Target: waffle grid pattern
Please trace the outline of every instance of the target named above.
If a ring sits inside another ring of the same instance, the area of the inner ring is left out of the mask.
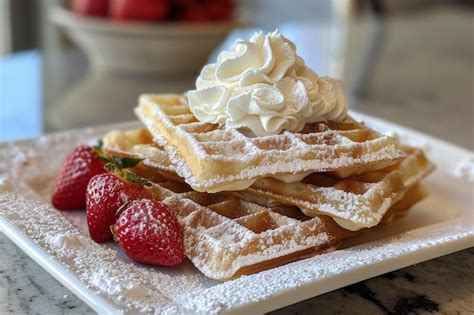
[[[201,272],[213,279],[223,280],[265,269],[316,254],[335,247],[342,239],[354,234],[343,229],[328,217],[318,216],[311,218],[302,215],[300,211],[294,208],[284,207],[267,208],[247,201],[220,194],[210,194],[193,191],[187,184],[164,180],[154,184],[151,189],[156,198],[169,206],[175,213],[183,228],[186,255]]]
[[[324,174],[312,174],[306,177],[302,182],[292,183],[285,183],[279,180],[271,178],[260,178],[250,187],[242,191],[228,192],[228,194],[266,206],[295,206],[301,209],[308,216],[326,215],[330,216],[340,225],[351,230],[356,230],[377,225],[391,206],[403,196],[405,192],[433,170],[433,166],[421,150],[408,147],[402,147],[406,156],[396,164],[378,171],[365,172],[360,175],[354,175],[345,179],[340,179]],[[141,175],[149,178],[157,172],[176,181],[183,181],[177,176],[172,177],[175,168],[165,175],[161,170],[168,171],[168,166],[171,162],[167,160],[162,169],[159,168],[160,161],[153,161],[152,157],[143,154],[139,157],[151,160],[151,168],[139,169],[135,171]],[[124,152],[125,147],[120,147],[120,143],[124,143],[124,139],[114,138],[115,142],[110,142],[108,135],[104,138],[106,149],[110,147],[118,148],[119,152]],[[131,146],[128,151],[135,152]],[[128,134],[122,132],[124,138]],[[157,148],[164,149],[151,144]]]
[[[107,133],[103,138],[103,145],[105,151],[117,156],[127,156],[131,157],[142,158],[145,166],[158,169],[169,172],[175,172],[175,167],[169,159],[163,147],[155,143],[151,135],[146,129],[141,128],[137,128],[123,131],[121,130],[113,130]]]
[[[339,179],[319,174],[313,174],[305,178],[302,182],[286,184],[271,178],[263,178],[258,180],[244,192],[235,192],[235,194],[250,194],[260,203],[274,205],[289,205],[296,206],[309,216],[314,216],[322,214],[331,216],[336,222],[347,229],[354,230],[375,226],[380,223],[383,217],[392,205],[403,197],[406,191],[412,187],[435,168],[420,149],[404,147],[406,157],[394,165],[378,171],[368,172],[345,179]]]
[[[262,137],[253,137],[236,129],[225,129],[214,124],[198,122],[190,111],[185,99],[178,95],[142,95],[136,113],[155,138],[163,136],[172,147],[170,156],[178,167],[177,171],[195,189],[201,191],[219,191],[219,186],[245,180],[248,188],[258,177],[328,171],[347,168],[359,165],[375,164],[401,158],[403,155],[394,138],[384,136],[349,118],[340,123],[322,123],[308,124],[299,134],[286,131],[279,135]]]
[[[195,191],[178,177],[170,178],[168,173],[152,167],[146,167],[136,172],[155,181],[152,191],[157,199],[169,205],[176,214],[183,228],[186,252],[187,256],[200,271],[210,278],[224,280],[259,271],[311,256],[336,247],[340,241],[356,233],[343,228],[329,216],[312,213],[310,217],[291,204],[291,194],[297,199],[295,184],[283,184],[285,188],[294,187],[287,194],[279,196],[283,200],[257,192],[254,187],[242,192],[212,194]],[[330,189],[329,197],[338,199],[336,191],[346,192],[360,198],[371,189],[380,193],[373,185],[377,185],[384,175],[396,174],[403,170],[403,181],[407,186],[406,190],[399,190],[398,195],[403,200],[395,204],[395,198],[390,201],[390,207],[379,222],[386,223],[396,217],[403,216],[410,207],[425,196],[416,184],[432,166],[419,150],[404,148],[407,156],[402,162],[380,172],[373,172],[343,180],[328,176],[309,177],[303,185],[320,185],[316,188]],[[151,145],[159,151],[164,148],[136,135],[147,131],[143,129],[132,131],[112,131],[104,137],[105,149],[128,154],[136,154],[135,146]],[[400,173],[395,181],[400,183]],[[139,157],[149,159],[146,154]],[[144,141],[149,144],[140,143]]]

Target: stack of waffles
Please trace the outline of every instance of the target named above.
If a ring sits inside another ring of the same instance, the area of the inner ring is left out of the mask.
[[[421,150],[400,145],[394,138],[383,135],[348,117],[340,122],[309,123],[299,133],[286,131],[280,134],[268,136],[253,136],[241,130],[198,121],[191,112],[185,97],[178,95],[142,95],[135,111],[145,128],[124,131],[114,130],[104,136],[104,147],[111,154],[144,159],[133,171],[154,183],[151,189],[157,199],[168,205],[177,216],[183,229],[186,255],[200,271],[210,278],[224,280],[266,269],[336,248],[342,240],[364,230],[403,216],[411,206],[422,199],[425,194],[419,183],[434,167]]]

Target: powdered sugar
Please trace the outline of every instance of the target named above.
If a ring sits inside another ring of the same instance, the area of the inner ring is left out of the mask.
[[[380,240],[333,252],[223,283],[208,280],[188,262],[175,269],[155,268],[134,264],[120,253],[115,246],[99,245],[93,242],[85,232],[77,228],[82,222],[72,223],[48,204],[50,186],[64,156],[75,144],[95,139],[107,130],[119,128],[118,126],[108,126],[102,129],[68,133],[46,137],[42,140],[0,145],[0,227],[24,234],[63,268],[65,272],[78,279],[82,285],[118,310],[126,312],[174,313],[197,312],[208,314],[234,310],[250,313],[261,312],[319,294],[343,285],[387,271],[473,245],[473,229],[471,208],[455,208],[458,218],[446,217],[446,211],[455,200],[438,199],[435,193],[431,194],[432,202],[413,210],[418,215],[390,226],[391,229],[406,226],[408,233],[378,234]],[[443,213],[443,222],[429,226],[422,220],[412,221],[424,215]],[[449,187],[443,187],[439,190],[448,195]],[[67,216],[77,215],[79,221],[83,218],[78,212]],[[430,182],[443,175],[437,173]],[[452,189],[462,189],[460,184]],[[439,183],[444,182],[444,178],[440,178]]]
[[[382,179],[372,183],[366,183],[367,190],[364,194],[344,191],[330,187],[318,187],[316,183],[312,185],[299,183],[292,183],[281,186],[278,182],[269,178],[256,180],[253,186],[242,193],[263,197],[261,199],[277,201],[282,204],[289,204],[297,206],[310,216],[318,214],[330,215],[343,227],[353,230],[377,225],[385,213],[395,201],[401,198],[406,190],[425,176],[433,169],[433,165],[425,159],[422,151],[417,150],[407,153],[407,156],[397,170],[389,174]],[[182,177],[188,176],[188,181],[194,183],[195,178],[191,175],[187,165],[175,148],[166,146],[171,159],[177,164],[176,171]],[[403,182],[404,189],[396,188],[397,179]],[[358,182],[359,186],[365,183]]]
[[[315,283],[316,278],[320,284],[330,279],[336,281],[346,272],[362,272],[381,262],[389,263],[398,257],[427,249],[432,246],[452,242],[459,239],[468,238],[472,241],[474,232],[468,230],[466,225],[458,220],[453,226],[436,226],[403,234],[392,238],[376,242],[368,246],[361,246],[320,255],[304,260],[296,262],[274,269],[265,271],[255,275],[240,278],[236,280],[193,293],[193,299],[188,293],[182,297],[183,306],[200,311],[217,312],[227,308],[230,303],[234,308],[245,305],[249,300],[256,301],[262,301],[275,294],[280,294],[294,287],[304,287],[308,290],[314,290],[313,294],[321,290]]]
[[[457,163],[453,172],[453,174],[457,177],[468,180],[469,181],[474,182],[474,156],[470,156],[461,160]]]
[[[176,121],[177,116],[181,117],[182,111],[191,112],[181,95],[142,95],[139,100],[139,105],[135,110],[137,115],[154,137],[165,137],[168,143],[175,148],[177,153],[168,153],[176,167],[178,172],[195,190],[213,192],[228,190],[242,190],[249,187],[258,177],[329,171],[360,165],[382,163],[400,158],[404,155],[393,138],[380,134],[349,118],[341,122],[335,133],[327,129],[330,125],[316,124],[308,126],[308,130],[297,133],[286,132],[276,136],[249,138],[237,129],[220,130],[216,125],[197,122],[191,115],[188,119]],[[221,133],[225,141],[213,141],[217,133]],[[201,135],[209,132],[213,135],[207,138]],[[303,141],[312,136],[312,141]],[[313,141],[318,139],[323,142]],[[239,184],[238,189],[234,185]]]

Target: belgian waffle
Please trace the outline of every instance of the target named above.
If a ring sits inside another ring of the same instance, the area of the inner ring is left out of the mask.
[[[395,164],[378,171],[367,172],[360,175],[354,175],[345,179],[339,179],[327,174],[311,174],[298,183],[285,183],[276,179],[268,178],[260,178],[250,187],[243,191],[225,192],[228,194],[266,206],[295,206],[301,209],[308,216],[326,215],[330,216],[339,224],[347,229],[354,230],[377,225],[382,219],[392,205],[404,196],[407,190],[413,187],[434,168],[421,150],[408,147],[403,147],[406,156]],[[154,180],[156,174],[177,181],[181,179],[175,175],[172,164],[169,160],[164,163],[164,167],[160,168],[160,161],[154,161],[152,156],[145,154],[154,150],[162,150],[161,158],[167,158],[163,147],[155,143],[144,144],[137,135],[148,132],[144,129],[133,131],[113,131],[104,137],[104,148],[113,154],[117,153],[144,158],[145,164],[134,170],[140,175]],[[144,145],[154,148],[143,150]]]
[[[175,168],[169,159],[163,147],[156,144],[151,135],[145,128],[137,128],[123,131],[121,130],[113,130],[107,133],[103,139],[105,149],[118,156],[130,156],[142,158],[144,159],[143,163],[147,166],[165,171],[175,172]]]
[[[134,172],[141,176],[153,181],[155,177],[159,179],[164,177],[170,180],[179,181],[183,180],[176,174],[175,167],[168,157],[164,148],[156,143],[148,131],[143,128],[138,128],[123,131],[121,130],[113,130],[107,133],[103,138],[104,151],[115,156],[140,158],[144,160],[134,168]]]
[[[354,230],[379,224],[385,214],[394,203],[403,197],[407,190],[414,186],[424,177],[432,171],[434,167],[421,150],[409,147],[403,147],[406,156],[396,164],[378,171],[367,172],[360,175],[354,175],[345,179],[339,179],[322,174],[315,173],[308,176],[301,182],[288,184],[271,178],[260,178],[250,187],[246,190],[232,193],[247,199],[251,199],[260,203],[272,206],[279,205],[293,205],[299,207],[307,216],[315,216],[319,214],[329,215],[338,223],[347,229]]]
[[[340,240],[352,234],[342,229],[328,217],[320,216],[303,221],[278,213],[278,208],[271,209],[239,199],[217,195],[195,192],[190,187],[183,183],[165,181],[154,185],[151,189],[156,198],[169,206],[176,214],[183,229],[186,255],[200,271],[208,277],[222,280],[268,268],[313,255],[337,245]]]
[[[395,139],[382,135],[349,117],[340,123],[331,122],[307,124],[301,132],[295,133],[286,131],[279,135],[260,137],[253,137],[237,129],[225,129],[214,124],[200,122],[193,116],[184,97],[173,94],[166,95],[142,95],[135,112],[155,138],[163,137],[171,145],[166,146],[170,159],[176,166],[177,173],[197,191],[216,192],[226,190],[242,190],[251,186],[260,177],[276,177],[289,181],[283,176],[290,176],[290,181],[298,181],[307,175],[314,172],[335,171],[339,175],[349,176],[355,167],[363,165],[372,169],[378,169],[404,156]]]
[[[412,206],[413,206],[420,201],[425,198],[428,194],[426,190],[422,185],[418,183],[407,190],[403,197],[390,208],[384,216],[380,224],[387,224],[395,220],[402,218],[407,215]]]
[[[193,191],[191,187],[182,182],[173,182],[163,178],[150,188],[156,199],[168,205],[176,215],[183,229],[185,254],[200,271],[209,278],[224,280],[267,269],[334,249],[340,244],[341,240],[356,234],[341,227],[328,216],[307,217],[294,207],[266,207],[224,194],[212,194]],[[404,213],[406,209],[420,198],[418,190],[414,190],[408,199],[392,212],[391,216]]]

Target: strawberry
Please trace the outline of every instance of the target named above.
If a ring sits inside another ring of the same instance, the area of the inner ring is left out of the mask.
[[[234,1],[232,0],[223,0],[219,1],[208,1],[207,7],[206,7],[209,20],[219,20],[217,21],[231,20],[233,16],[235,5]]]
[[[104,16],[104,17],[108,15],[109,5],[109,0],[71,0],[71,4],[72,10],[76,13],[81,15],[94,16]]]
[[[54,191],[52,197],[52,203],[54,207],[60,210],[65,210],[80,209],[85,207],[85,195],[87,184],[92,177],[98,174],[105,172],[104,166],[105,162],[99,158],[97,151],[91,147],[83,145],[77,147],[66,157],[59,175],[56,181]]]
[[[111,0],[110,6],[110,10],[112,18],[116,20],[124,21],[131,20],[145,21],[154,20],[163,20],[167,15],[169,10],[169,6],[168,1],[164,0]]]
[[[180,264],[184,257],[184,248],[181,230],[178,222],[172,211],[165,205],[157,201],[150,199],[135,200],[130,204],[126,210],[121,213],[114,227],[115,235],[115,239],[129,257],[138,262],[152,265],[173,266]]]
[[[95,175],[90,181],[87,187],[86,197],[87,213],[87,221],[90,235],[96,242],[101,243],[112,239],[112,234],[109,227],[114,224],[117,216],[116,214],[119,209],[127,205],[130,201],[143,198],[151,198],[151,193],[142,186],[111,173]]]
[[[220,21],[228,20],[232,19],[235,7],[235,0],[205,0],[199,1],[179,0],[173,2],[172,10],[174,19],[190,22]]]

